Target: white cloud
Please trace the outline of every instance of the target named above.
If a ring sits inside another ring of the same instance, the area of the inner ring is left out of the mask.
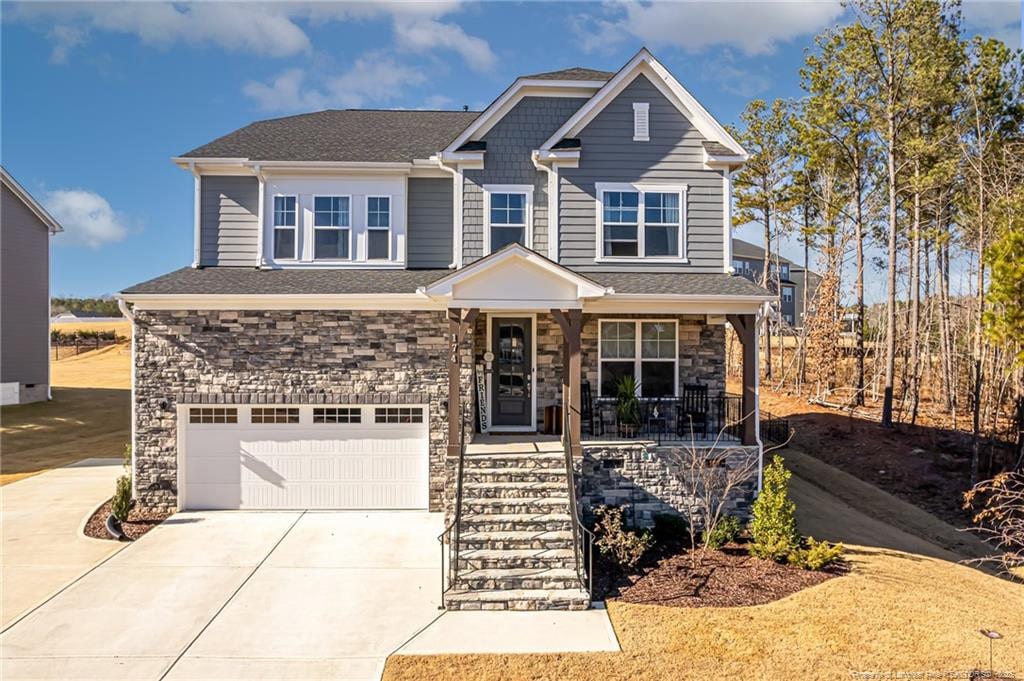
[[[442,95],[437,94],[427,97],[424,101],[423,108],[430,110],[439,110],[448,108],[452,105],[454,100],[452,98]]]
[[[64,233],[60,235],[58,243],[82,245],[92,248],[98,248],[104,244],[122,240],[128,232],[123,216],[119,215],[102,196],[94,192],[82,189],[62,189],[49,192],[44,195],[43,203],[51,214],[64,228]]]
[[[475,70],[489,70],[497,61],[488,43],[480,37],[468,35],[459,25],[440,19],[461,8],[461,3],[449,0],[444,2],[285,2],[260,3],[207,1],[186,3],[156,2],[23,2],[13,6],[13,18],[45,25],[52,44],[52,61],[64,63],[73,49],[82,46],[93,32],[108,32],[135,35],[145,45],[167,47],[177,44],[218,47],[229,51],[271,57],[285,57],[312,52],[311,38],[299,23],[357,22],[383,19],[391,21],[397,48],[419,53],[435,50],[455,51]]]
[[[379,53],[369,53],[356,60],[350,68],[342,72],[321,77],[317,83],[309,83],[306,71],[297,68],[284,71],[268,83],[251,81],[242,86],[243,93],[254,100],[264,110],[281,112],[328,108],[328,107],[353,108],[385,103],[400,98],[403,94],[403,88],[424,83],[427,77],[416,68],[396,62],[392,57]]]
[[[969,0],[962,5],[962,12],[967,33],[976,33],[986,37],[993,37],[999,39],[1011,48],[1020,48],[1022,44],[1022,16],[1023,9],[1020,0]]]
[[[744,98],[749,99],[770,89],[773,83],[770,73],[764,67],[746,68],[737,65],[733,54],[728,50],[724,50],[721,54],[704,62],[702,66],[701,79],[717,83],[721,89]]]
[[[616,46],[627,40],[635,39],[652,48],[668,46],[692,52],[701,52],[714,45],[732,46],[748,55],[761,55],[773,52],[778,44],[802,35],[811,34],[837,21],[845,11],[837,0],[751,0],[744,2],[725,0],[717,2],[640,2],[636,0],[617,0],[606,5],[605,16],[583,16],[576,21],[575,28],[582,48],[588,52]]]

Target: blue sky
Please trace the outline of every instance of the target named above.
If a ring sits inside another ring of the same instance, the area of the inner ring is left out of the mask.
[[[483,108],[518,75],[579,65],[614,71],[645,44],[720,121],[733,124],[749,99],[798,96],[798,69],[815,33],[846,18],[839,4],[824,1],[750,2],[461,3],[449,0],[433,3],[170,4],[154,2],[100,4],[35,2],[3,5],[0,158],[7,169],[68,228],[53,240],[52,290],[55,295],[102,295],[190,263],[192,251],[192,178],[168,159],[255,120],[323,108]],[[964,11],[970,30],[998,36],[1017,48],[1021,33],[1020,2],[968,2]],[[798,249],[787,245],[783,253],[796,258]]]

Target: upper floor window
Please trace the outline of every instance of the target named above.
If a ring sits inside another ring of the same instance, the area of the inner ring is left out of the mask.
[[[385,260],[390,258],[390,229],[391,221],[390,196],[368,196],[367,201],[367,259],[374,260],[381,259]]]
[[[732,265],[735,272],[740,274],[751,271],[746,261],[738,259],[734,259],[732,262]]]
[[[530,236],[528,227],[530,218],[530,208],[532,187],[484,187],[488,199],[487,222],[485,226],[489,246],[488,251],[493,252],[511,243],[518,243],[529,247]]]
[[[793,287],[782,287],[782,300],[785,302],[793,302]]]
[[[350,259],[351,212],[350,208],[351,200],[349,196],[315,196],[314,201],[313,221],[314,231],[314,259]]]
[[[683,258],[684,228],[684,207],[685,187],[623,188],[598,184],[598,191],[601,197],[601,209],[599,219],[599,236],[601,240],[598,259],[636,258],[671,259],[677,260]]]
[[[788,280],[790,276],[790,268],[788,264],[784,263],[780,265],[781,271],[781,279]]]
[[[274,257],[278,259],[295,259],[297,242],[297,196],[275,196],[273,213]]]

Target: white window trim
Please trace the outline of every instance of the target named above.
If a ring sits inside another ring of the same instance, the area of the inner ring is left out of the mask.
[[[633,102],[634,130],[633,141],[650,141],[650,126],[649,103],[645,102]],[[638,125],[637,115],[642,115],[644,119],[646,127],[646,134],[642,134]]]
[[[642,373],[642,361],[649,361],[672,362],[674,366],[673,377],[673,396],[679,396],[679,328],[677,319],[642,318],[643,319],[617,318],[613,317],[607,318],[598,318],[598,361],[597,385],[599,397],[613,397],[602,394],[602,366],[605,361],[614,362],[629,361],[622,358],[604,358],[602,341],[603,333],[603,324],[607,322],[631,322],[635,324],[635,330],[634,375],[639,385],[641,396],[643,396]],[[673,325],[674,331],[674,350],[672,359],[654,358],[642,359],[642,323],[669,323]]]
[[[795,297],[794,287],[786,285],[782,285],[782,294],[781,298],[783,302],[793,302]],[[788,293],[788,299],[786,298]]]
[[[302,209],[300,202],[299,195],[295,194],[274,194],[272,198],[271,209],[271,248],[272,256],[275,261],[292,262],[300,261],[301,244],[299,237],[300,232],[299,228]],[[293,198],[295,201],[295,220],[293,225],[289,226],[283,225],[279,227],[276,223],[276,198]],[[276,231],[290,229],[294,232],[294,254],[292,258],[288,258],[278,257],[276,250]]]
[[[491,223],[490,206],[492,193],[503,194],[525,194],[524,229],[525,247],[533,249],[533,203],[534,185],[483,185],[483,251],[484,255],[491,253]]]
[[[310,218],[309,233],[311,251],[309,259],[313,262],[350,262],[356,260],[353,220],[355,207],[353,196],[349,194],[312,194],[310,201]],[[348,225],[339,227],[323,226],[318,227],[315,223],[316,203],[316,198],[347,198],[349,207],[348,214]],[[315,236],[317,230],[348,230],[348,248],[349,258],[316,258],[316,243]]]
[[[393,210],[394,202],[392,196],[388,194],[367,194],[365,202],[365,215],[366,247],[365,260],[369,262],[391,262],[394,260],[393,255],[392,236]],[[388,199],[388,227],[370,227],[369,212],[370,200],[384,198]],[[370,258],[369,253],[369,233],[373,231],[385,231],[388,235],[388,250],[386,258]]]
[[[596,205],[595,262],[636,262],[676,264],[685,264],[689,263],[687,250],[688,222],[688,184],[617,183],[595,182]],[[639,192],[637,225],[638,231],[638,256],[604,256],[604,220],[603,199],[605,192]],[[678,193],[680,197],[680,222],[677,236],[679,256],[645,256],[645,196],[646,192],[659,193]]]

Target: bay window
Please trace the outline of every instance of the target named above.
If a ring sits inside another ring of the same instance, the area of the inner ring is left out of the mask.
[[[274,258],[279,259],[295,259],[297,243],[297,196],[274,196],[273,203],[273,236]]]
[[[350,208],[351,199],[347,196],[315,196],[313,216],[314,240],[314,259],[350,259],[351,213]]]
[[[597,183],[597,189],[600,199],[598,260],[636,258],[681,260],[685,258],[684,244],[686,186],[624,185]]]
[[[623,376],[631,376],[638,382],[640,395],[646,397],[658,397],[676,395],[678,367],[677,322],[673,320],[600,320],[599,325],[599,388],[601,396],[612,397],[616,395],[618,383]]]

